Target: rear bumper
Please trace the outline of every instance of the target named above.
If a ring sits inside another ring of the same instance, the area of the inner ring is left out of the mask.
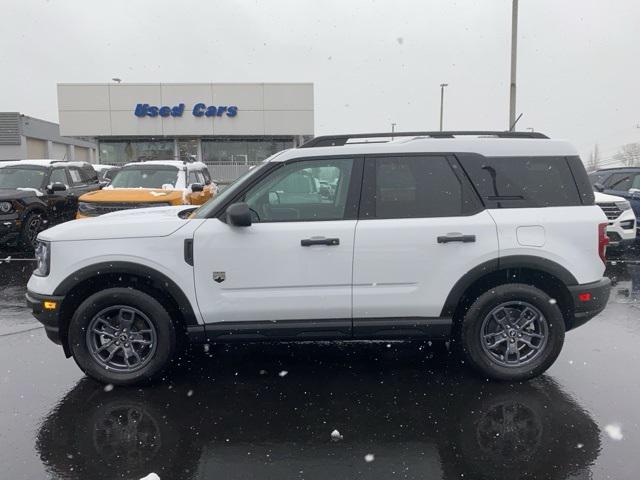
[[[592,283],[570,286],[569,291],[573,300],[574,308],[574,315],[569,330],[582,325],[603,311],[605,308],[609,298],[611,287],[611,282],[609,278],[604,277],[600,280]]]
[[[32,311],[33,316],[44,326],[47,337],[56,344],[62,344],[59,325],[59,316],[60,306],[64,297],[59,296],[43,295],[28,291],[26,294],[26,301],[27,305]],[[56,303],[56,309],[44,309],[44,301]]]

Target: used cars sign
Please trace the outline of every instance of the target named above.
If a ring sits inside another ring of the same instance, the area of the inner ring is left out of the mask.
[[[140,103],[136,105],[134,113],[137,117],[176,117],[182,117],[185,109],[184,102],[174,106],[157,106]],[[225,115],[228,117],[235,117],[238,112],[238,106],[209,106],[203,103],[196,103],[191,110],[192,115],[196,117],[221,117]]]

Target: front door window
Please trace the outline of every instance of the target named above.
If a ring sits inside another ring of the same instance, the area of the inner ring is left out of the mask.
[[[256,222],[344,220],[348,202],[349,187],[353,165],[353,159],[324,159],[299,161],[284,165],[273,172],[246,193],[244,200],[252,210]]]

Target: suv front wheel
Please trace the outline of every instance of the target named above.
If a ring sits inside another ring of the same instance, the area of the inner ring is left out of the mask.
[[[555,300],[541,290],[532,286],[523,284],[509,284],[496,287],[484,293],[474,302],[465,315],[460,334],[461,345],[467,360],[477,370],[491,379],[507,381],[519,381],[532,378],[542,373],[555,361],[561,350],[564,340],[565,326],[562,314]]]
[[[176,347],[176,336],[174,327],[167,312],[157,300],[145,292],[129,288],[111,288],[93,294],[83,301],[74,314],[69,327],[69,341],[75,361],[86,374],[102,382],[120,385],[130,385],[155,379],[165,370],[174,354]]]

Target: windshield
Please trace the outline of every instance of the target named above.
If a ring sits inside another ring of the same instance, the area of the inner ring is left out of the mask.
[[[115,176],[110,185],[115,188],[161,188],[166,185],[176,186],[178,174],[178,169],[170,167],[151,168],[149,167],[133,167],[120,170]]]
[[[228,199],[232,198],[245,182],[245,180],[249,180],[251,177],[256,176],[269,164],[266,162],[247,171],[233,182],[223,191],[193,212],[191,218],[207,218],[211,212],[217,209],[219,205],[221,205],[228,201]]]
[[[38,189],[42,188],[43,183],[46,172],[44,169],[32,168],[7,167],[3,168],[0,168],[0,188],[31,188]]]

